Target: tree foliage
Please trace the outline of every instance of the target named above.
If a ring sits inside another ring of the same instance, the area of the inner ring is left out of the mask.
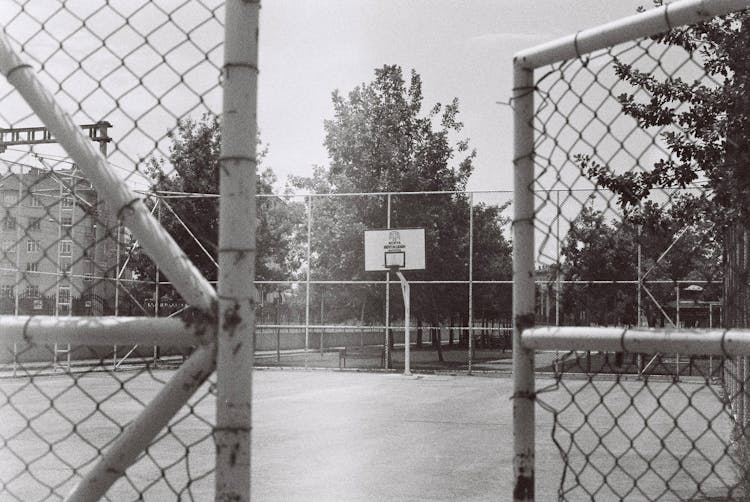
[[[701,61],[708,79],[687,82],[678,76],[662,79],[640,71],[635,66],[616,61],[617,76],[637,89],[644,89],[651,97],[645,102],[636,98],[635,94],[623,94],[617,97],[623,112],[635,119],[642,128],[663,128],[662,136],[670,155],[657,161],[649,171],[617,173],[585,156],[580,156],[579,161],[585,172],[600,185],[614,191],[625,208],[634,209],[656,189],[667,187],[685,187],[695,182],[704,182],[706,190],[699,194],[686,193],[677,200],[670,211],[674,217],[690,222],[707,218],[721,226],[740,221],[747,222],[750,214],[750,173],[747,168],[750,163],[750,96],[747,91],[750,86],[750,59],[746,56],[750,43],[750,14],[744,11],[696,25],[672,30],[653,38],[656,42],[680,47]]]
[[[701,61],[706,78],[689,82],[677,75],[662,78],[640,71],[633,65],[616,61],[616,75],[635,89],[645,90],[648,100],[641,99],[636,92],[617,96],[623,113],[635,119],[642,128],[659,128],[668,153],[645,172],[618,173],[609,166],[600,164],[587,155],[577,156],[581,169],[599,185],[615,191],[627,217],[634,222],[641,222],[654,210],[683,225],[711,223],[709,240],[722,246],[724,259],[724,321],[726,326],[745,326],[750,312],[750,291],[745,280],[750,266],[743,250],[750,231],[750,100],[750,59],[746,56],[750,41],[750,12],[746,10],[696,25],[674,29],[652,38],[656,43],[681,48],[693,58]],[[650,197],[657,189],[683,187],[698,183],[704,189],[699,193],[687,192],[660,204]]]
[[[148,159],[147,172],[152,181],[152,191],[161,196],[163,207],[157,209],[161,223],[205,277],[212,282],[217,279],[217,258],[219,194],[220,124],[216,116],[204,116],[199,121],[188,119],[179,121],[175,130],[169,133],[171,142],[168,158],[152,157]],[[287,279],[299,268],[298,253],[293,252],[300,233],[296,222],[300,221],[303,209],[282,197],[262,197],[257,199],[256,276],[257,280],[272,280]],[[155,268],[149,259],[137,252],[131,261],[140,279],[155,280]],[[272,170],[258,168],[257,193],[271,196],[275,179]]]
[[[637,323],[637,286],[631,282],[639,277],[638,254],[642,255],[640,275],[647,290],[664,305],[673,299],[678,281],[696,281],[704,285],[704,298],[717,299],[721,273],[721,248],[714,238],[713,226],[709,223],[688,226],[653,207],[647,205],[637,225],[631,221],[606,220],[603,212],[587,206],[572,223],[561,248],[562,276],[569,281],[590,282],[566,285],[563,297],[563,310],[573,324],[592,323],[603,325],[633,325]],[[652,325],[662,317],[660,310],[644,292],[642,303],[643,313]]]
[[[334,116],[325,122],[325,143],[330,159],[330,166],[317,168],[312,178],[297,178],[292,181],[295,186],[316,193],[394,192],[415,191],[465,191],[475,155],[467,139],[457,138],[463,126],[459,119],[459,104],[456,98],[446,105],[436,104],[423,114],[422,80],[414,70],[406,81],[400,66],[388,65],[375,70],[374,81],[357,86],[345,96],[338,91],[332,94]],[[364,272],[363,234],[366,229],[387,227],[387,196],[342,196],[330,198],[313,198],[313,274],[316,278],[335,279],[383,279],[381,274]],[[469,199],[465,194],[442,194],[391,195],[390,228],[424,227],[426,231],[426,255],[427,269],[423,272],[410,271],[407,275],[411,280],[464,280],[468,279]],[[500,206],[479,205],[474,207],[475,225],[482,229],[474,246],[478,265],[488,269],[487,276],[510,277],[510,247],[502,231],[505,221]],[[416,317],[433,322],[445,321],[454,313],[466,312],[466,287],[462,285],[432,285],[412,287],[412,309]],[[360,295],[329,291],[334,303],[349,306],[348,312],[365,312],[368,319],[383,319],[382,287],[372,286]],[[400,302],[392,302],[392,309],[398,312]]]

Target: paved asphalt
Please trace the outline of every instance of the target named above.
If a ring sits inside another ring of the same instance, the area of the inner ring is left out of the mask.
[[[255,373],[254,391],[253,466],[253,501],[479,501],[511,499],[512,432],[511,427],[511,380],[506,378],[429,375],[410,378],[395,374],[282,371],[260,371]],[[554,481],[547,479],[540,482],[554,493]]]

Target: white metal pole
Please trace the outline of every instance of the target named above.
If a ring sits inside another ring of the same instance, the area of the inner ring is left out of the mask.
[[[405,339],[404,344],[405,348],[404,363],[404,376],[412,376],[410,365],[410,288],[406,279],[400,271],[396,269],[396,273],[400,281],[403,296],[404,306],[404,335]]]
[[[157,264],[156,266],[155,275],[155,290],[154,292],[155,296],[154,317],[159,317],[160,309],[160,270]],[[161,224],[161,199],[157,197],[155,205],[155,208],[157,212],[157,220],[160,226]],[[153,354],[154,365],[157,364],[160,357],[160,350],[158,345],[154,345]]]
[[[390,303],[390,272],[386,271],[385,312],[385,334],[384,365],[384,369],[388,371],[390,364],[390,313],[389,309]],[[391,195],[389,192],[386,197],[387,204],[386,225],[387,230],[391,228]]]
[[[642,311],[642,255],[641,232],[641,226],[637,225],[637,237],[638,241],[637,246],[637,318],[636,327],[640,328],[642,325],[643,312]],[[637,353],[637,368],[639,375],[642,371],[643,364],[642,357],[642,353]]]
[[[469,215],[469,273],[468,296],[468,337],[467,372],[470,376],[472,373],[474,338],[473,324],[474,320],[473,315],[473,193],[470,194]]]
[[[307,262],[305,300],[305,323],[304,358],[304,364],[306,368],[308,364],[309,334],[310,318],[310,298],[311,260],[311,243],[312,221],[312,196],[308,195],[307,212],[307,233],[306,256]]]
[[[67,316],[63,317],[31,315],[11,316],[0,316],[0,330],[3,334],[3,342],[18,344],[30,343],[37,346],[44,345],[77,343],[84,346],[107,345],[114,343],[125,345],[132,345],[152,342],[177,347],[205,345],[211,342],[216,334],[213,325],[209,329],[200,323],[187,325],[179,318],[128,317],[117,317]]]
[[[14,302],[14,311],[15,315],[19,315],[20,302],[19,301],[19,292],[18,290],[22,282],[22,275],[20,267],[21,243],[22,238],[21,223],[21,202],[23,195],[22,188],[23,170],[23,166],[18,165],[19,170],[18,179],[17,203],[16,208],[16,226],[15,263],[16,269],[15,273]]]
[[[121,236],[122,226],[118,223],[116,236],[117,236],[116,248],[115,289],[114,316],[119,316],[119,301],[120,279],[120,270],[121,248]]]
[[[562,215],[560,204],[560,190],[556,190],[557,221],[556,222],[556,270],[555,305],[555,325],[560,326],[560,309],[561,287],[561,276],[560,253],[560,222]]]
[[[216,453],[215,500],[241,502],[250,502],[252,380],[256,293],[254,284],[256,248],[256,167],[258,50],[259,2],[229,0],[226,4],[223,78],[224,83],[220,172],[219,243],[219,271],[218,292],[219,300],[217,366],[217,412],[214,433]]]
[[[521,337],[524,330],[533,327],[535,318],[534,251],[534,141],[533,121],[534,117],[534,80],[533,71],[524,68],[515,60],[513,97],[514,107],[514,180],[513,259],[513,318],[514,322],[513,341],[513,440],[514,446],[513,469],[513,501],[534,501],[535,472],[534,461],[535,450],[534,369],[534,352],[523,347]]]
[[[713,378],[713,356],[709,354],[709,378]],[[709,303],[709,329],[713,329],[712,305],[713,304]]]
[[[705,21],[714,17],[750,7],[750,0],[725,0],[717,1],[695,0],[682,0],[663,4],[663,6],[630,16],[545,43],[516,54],[514,59],[519,66],[529,69],[537,68],[561,61],[573,59],[597,50],[614,46],[621,43],[662,33],[683,25]]]
[[[677,282],[676,289],[676,324],[678,329],[682,327],[680,319],[680,286]],[[680,356],[679,351],[676,355],[676,372],[675,374],[676,378],[679,378],[680,372]]]
[[[712,355],[742,356],[750,354],[750,330],[746,329],[682,329],[664,328],[658,329],[646,328],[596,327],[540,327],[524,331],[522,339],[523,348],[535,350],[552,350],[617,352],[672,353],[679,351],[683,354],[698,355]]]

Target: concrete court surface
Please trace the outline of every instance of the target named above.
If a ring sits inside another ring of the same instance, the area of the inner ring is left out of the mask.
[[[286,370],[255,370],[253,392],[252,501],[468,501],[510,500],[512,491],[512,455],[511,378],[505,377],[426,375],[407,377],[393,373]],[[732,426],[714,388],[688,383],[677,386],[668,381],[652,381],[645,390],[642,382],[597,381],[568,380],[559,391],[540,394],[541,401],[561,411],[560,418],[569,430],[576,430],[576,443],[587,455],[574,448],[570,464],[581,471],[582,489],[570,484],[575,476],[567,475],[568,500],[588,500],[595,489],[598,500],[618,500],[612,489],[630,500],[726,500],[726,486],[734,481],[724,448]],[[71,464],[87,470],[96,452],[90,444],[105,445],[120,432],[111,419],[126,424],[138,411],[132,396],[147,403],[159,388],[156,381],[170,378],[169,370],[152,373],[94,373],[78,378],[76,389],[67,375],[42,376],[31,382],[20,378],[1,382],[3,389],[14,405],[0,408],[0,424],[11,438],[8,447],[34,461],[34,477],[12,475],[22,466],[0,451],[0,479],[12,478],[13,500],[60,500],[72,489]],[[108,494],[110,500],[212,500],[214,448],[209,433],[216,405],[203,388],[189,409],[183,408],[168,434],[149,448],[149,455],[128,470],[128,480],[120,479]],[[556,500],[564,462],[551,439],[552,416],[539,408],[536,413],[536,500]],[[638,479],[638,490],[632,490],[633,478],[625,474],[644,471],[644,454],[659,460],[652,464],[663,476],[645,475]],[[711,498],[696,498],[695,480],[702,480],[700,491]],[[553,382],[541,377],[536,383],[539,390]],[[619,469],[613,470],[611,452],[617,452]],[[185,444],[192,444],[188,463],[183,457]],[[58,488],[51,495],[36,480]],[[679,456],[658,452],[662,443]],[[103,413],[91,414],[99,400]],[[52,454],[42,438],[55,444]],[[670,480],[670,490],[665,492],[664,479]],[[145,489],[142,499],[133,488]],[[23,409],[29,422],[15,411]],[[74,422],[81,437],[71,431]],[[580,429],[584,412],[587,426]],[[193,477],[188,484],[186,466]],[[558,439],[569,445],[564,433]],[[52,398],[56,411],[48,410]]]
[[[473,501],[508,500],[512,498],[512,453],[511,380],[507,378],[425,375],[410,378],[395,374],[283,371],[256,371],[254,382],[254,410],[252,467],[253,501]],[[554,498],[559,476],[549,471],[562,466],[551,448],[538,460],[538,467],[547,473],[537,479],[537,490]]]

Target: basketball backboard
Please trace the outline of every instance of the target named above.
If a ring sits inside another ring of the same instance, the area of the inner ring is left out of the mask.
[[[386,271],[392,268],[397,268],[401,270],[425,270],[425,232],[423,228],[403,229],[366,230],[364,234],[365,256],[365,271]]]

